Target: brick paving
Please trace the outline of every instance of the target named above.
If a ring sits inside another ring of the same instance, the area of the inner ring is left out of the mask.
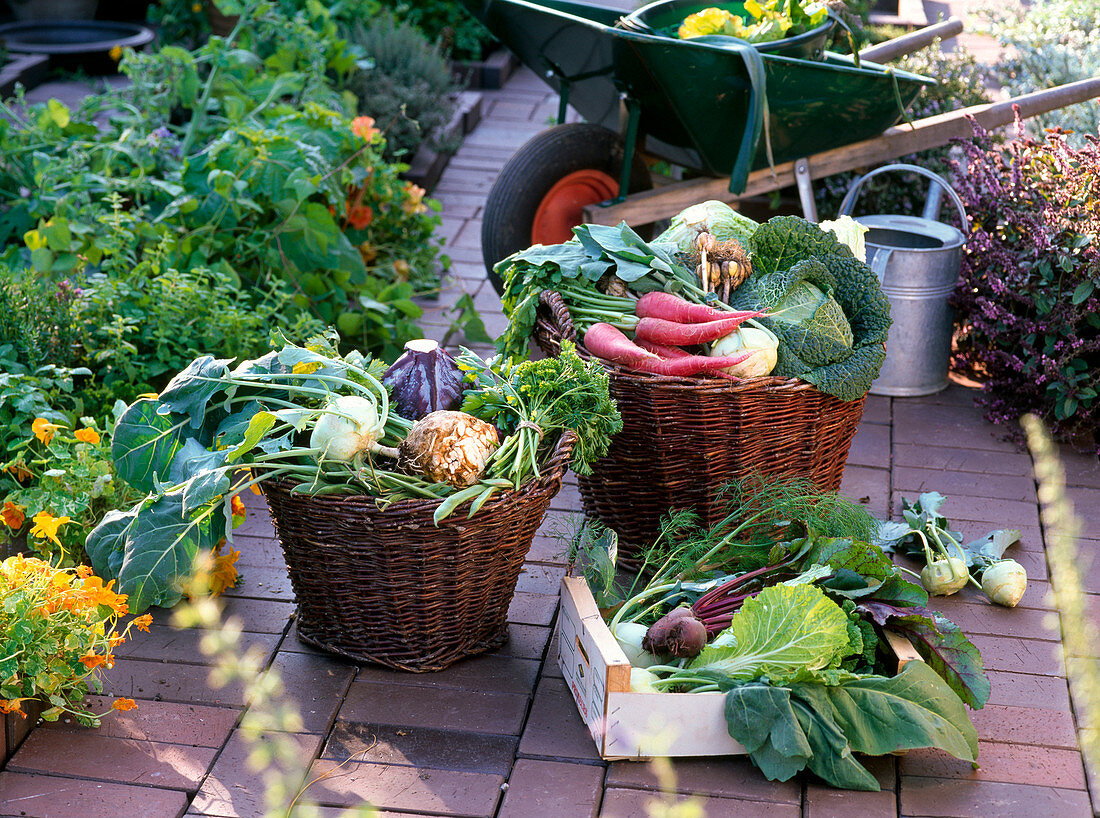
[[[437,815],[508,818],[635,818],[660,796],[654,770],[644,763],[601,761],[559,674],[552,634],[564,561],[556,533],[567,529],[579,512],[578,488],[570,477],[530,551],[510,614],[511,641],[498,651],[429,675],[404,674],[333,659],[299,642],[292,627],[293,597],[270,521],[258,498],[248,497],[253,512],[239,534],[244,582],[225,599],[225,614],[238,620],[255,662],[278,673],[303,717],[297,763],[279,770],[292,789],[324,776],[305,791],[327,817],[368,801],[384,816]],[[858,794],[833,790],[805,777],[783,783],[766,781],[745,758],[679,760],[674,763],[677,795],[696,794],[711,818],[847,818],[896,816],[1070,818],[1092,814],[1048,589],[1043,537],[1028,456],[1002,440],[973,407],[971,391],[955,384],[940,395],[907,399],[869,398],[841,489],[883,517],[897,511],[899,498],[934,488],[948,495],[947,514],[969,538],[1000,526],[1021,526],[1025,540],[1015,554],[1034,578],[1019,609],[994,608],[970,588],[937,604],[980,645],[994,683],[990,704],[973,716],[982,743],[978,768],[932,750],[868,760],[884,791]],[[113,695],[136,698],[138,710],[108,717],[97,732],[63,722],[39,726],[0,774],[0,816],[89,816],[169,818],[185,815],[242,818],[263,814],[264,780],[245,763],[250,750],[239,726],[248,704],[240,687],[211,688],[209,662],[198,648],[202,633],[174,630],[167,612],[155,611],[153,632],[126,645],[96,704],[105,710]],[[523,70],[501,91],[484,94],[485,120],[467,139],[434,192],[443,204],[443,233],[454,263],[438,301],[425,301],[424,325],[440,339],[451,322],[444,312],[464,291],[472,294],[493,336],[505,328],[498,299],[485,279],[479,245],[481,204],[497,170],[516,148],[546,125],[557,104],[533,74]],[[1086,522],[1084,548],[1100,545],[1100,466],[1093,458],[1064,453],[1071,494]],[[1100,614],[1100,562],[1087,573],[1092,609]]]

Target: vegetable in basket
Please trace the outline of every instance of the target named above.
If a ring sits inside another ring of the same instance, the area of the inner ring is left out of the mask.
[[[397,450],[398,465],[414,474],[420,474],[437,483],[443,483],[458,488],[467,488],[477,483],[485,470],[489,459],[499,446],[498,432],[493,425],[464,412],[440,410],[426,415],[414,425]]]
[[[754,353],[748,352],[738,356],[723,358],[670,353],[668,357],[662,357],[660,353],[651,351],[632,341],[616,328],[608,324],[594,324],[586,331],[584,337],[585,347],[597,357],[636,371],[678,377],[688,376],[721,370],[741,364]],[[657,344],[654,349],[664,349],[663,345]],[[645,338],[639,343],[646,343]]]
[[[443,410],[455,410],[460,407],[463,396],[463,373],[452,356],[440,347],[438,343],[429,339],[417,339],[406,342],[404,353],[384,372],[382,383],[392,391],[394,404],[401,415],[412,420],[418,420],[432,412]]]

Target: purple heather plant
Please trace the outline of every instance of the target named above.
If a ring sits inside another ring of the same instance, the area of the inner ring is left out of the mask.
[[[1021,441],[1019,418],[1026,412],[1036,413],[1060,437],[1100,454],[1100,438],[1095,434],[1100,418],[1100,177],[1100,138],[1087,134],[1082,148],[1072,147],[1064,130],[1049,129],[1042,140],[1027,138],[1018,118],[1016,139],[999,148],[975,122],[973,139],[961,140],[966,163],[954,162],[955,186],[965,203],[971,221],[959,283],[952,300],[959,316],[954,365],[984,381],[978,401],[990,421],[1007,426],[1010,437]]]

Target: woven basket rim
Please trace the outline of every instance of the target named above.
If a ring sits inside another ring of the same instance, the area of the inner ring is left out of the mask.
[[[538,478],[529,480],[517,489],[502,489],[481,507],[478,515],[505,502],[512,502],[540,488],[562,480],[569,463],[569,457],[577,439],[576,433],[566,428],[561,434],[554,448],[549,454]],[[446,499],[415,499],[399,500],[382,507],[377,506],[378,497],[365,493],[356,494],[300,495],[299,499],[330,506],[352,505],[369,507],[377,514],[410,515],[433,512]],[[293,484],[289,479],[260,482],[261,490],[272,489],[289,495]],[[453,516],[457,518],[459,510],[470,503],[464,502],[456,508]]]
[[[538,301],[550,311],[559,338],[573,341],[581,357],[598,361],[609,373],[617,378],[634,382],[638,385],[648,385],[664,387],[704,388],[718,392],[736,393],[753,391],[814,392],[824,396],[834,397],[820,390],[813,384],[800,378],[772,376],[764,376],[735,380],[720,377],[694,376],[674,376],[634,371],[592,355],[578,338],[576,329],[560,294],[554,290],[541,290]]]

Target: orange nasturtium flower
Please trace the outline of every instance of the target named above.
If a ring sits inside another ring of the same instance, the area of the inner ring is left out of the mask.
[[[214,553],[213,564],[210,573],[210,586],[211,594],[215,596],[219,595],[236,584],[238,572],[234,564],[240,557],[239,551],[231,548],[228,554],[220,554],[222,543],[219,543]]]
[[[106,666],[108,661],[106,656],[95,654],[90,652],[80,657],[79,661],[83,664],[90,670],[100,666]]]
[[[5,501],[2,512],[0,512],[0,516],[8,527],[14,530],[20,529],[25,521],[24,507],[16,504],[11,501]]]
[[[24,717],[26,717],[21,708],[21,703],[22,699],[12,699],[8,700],[4,699],[0,699],[0,714],[18,713]]]
[[[373,212],[372,208],[366,205],[353,205],[350,201],[346,203],[346,218],[349,225],[355,229],[363,229],[367,227],[373,219]]]
[[[88,428],[84,428],[75,431],[74,435],[77,440],[94,445],[98,444],[100,441],[100,436],[94,429]]]
[[[112,704],[112,709],[119,711],[129,711],[137,708],[137,703],[132,698],[117,698]]]
[[[112,589],[115,580],[111,580],[105,587],[102,579],[95,575],[84,580],[83,585],[84,596],[91,605],[104,605],[112,609],[116,617],[128,614],[127,595],[115,593]]]
[[[148,633],[152,620],[151,614],[145,614],[135,618],[132,622],[132,625],[138,628],[138,630]]]
[[[33,476],[33,473],[27,469],[20,463],[12,463],[5,467],[5,471],[13,475],[13,476],[17,482],[22,483]]]
[[[238,527],[245,522],[247,515],[247,510],[243,502],[238,495],[234,495],[231,500],[231,509],[232,523],[234,528]]]
[[[48,445],[52,439],[55,431],[61,427],[57,424],[51,423],[44,418],[39,417],[34,420],[32,424],[32,430],[35,436],[43,443]]]
[[[423,203],[423,199],[426,194],[426,190],[412,183],[407,183],[405,190],[408,197],[402,205],[404,212],[408,214],[417,214],[426,212],[427,206]]]
[[[41,511],[33,517],[34,525],[29,533],[35,537],[41,539],[49,539],[59,546],[61,545],[60,541],[57,536],[57,532],[61,525],[71,522],[71,518],[67,516],[55,517],[47,511]]]
[[[374,127],[375,122],[374,118],[367,116],[359,116],[352,119],[351,128],[353,133],[366,141],[370,141],[374,136],[381,131]]]

